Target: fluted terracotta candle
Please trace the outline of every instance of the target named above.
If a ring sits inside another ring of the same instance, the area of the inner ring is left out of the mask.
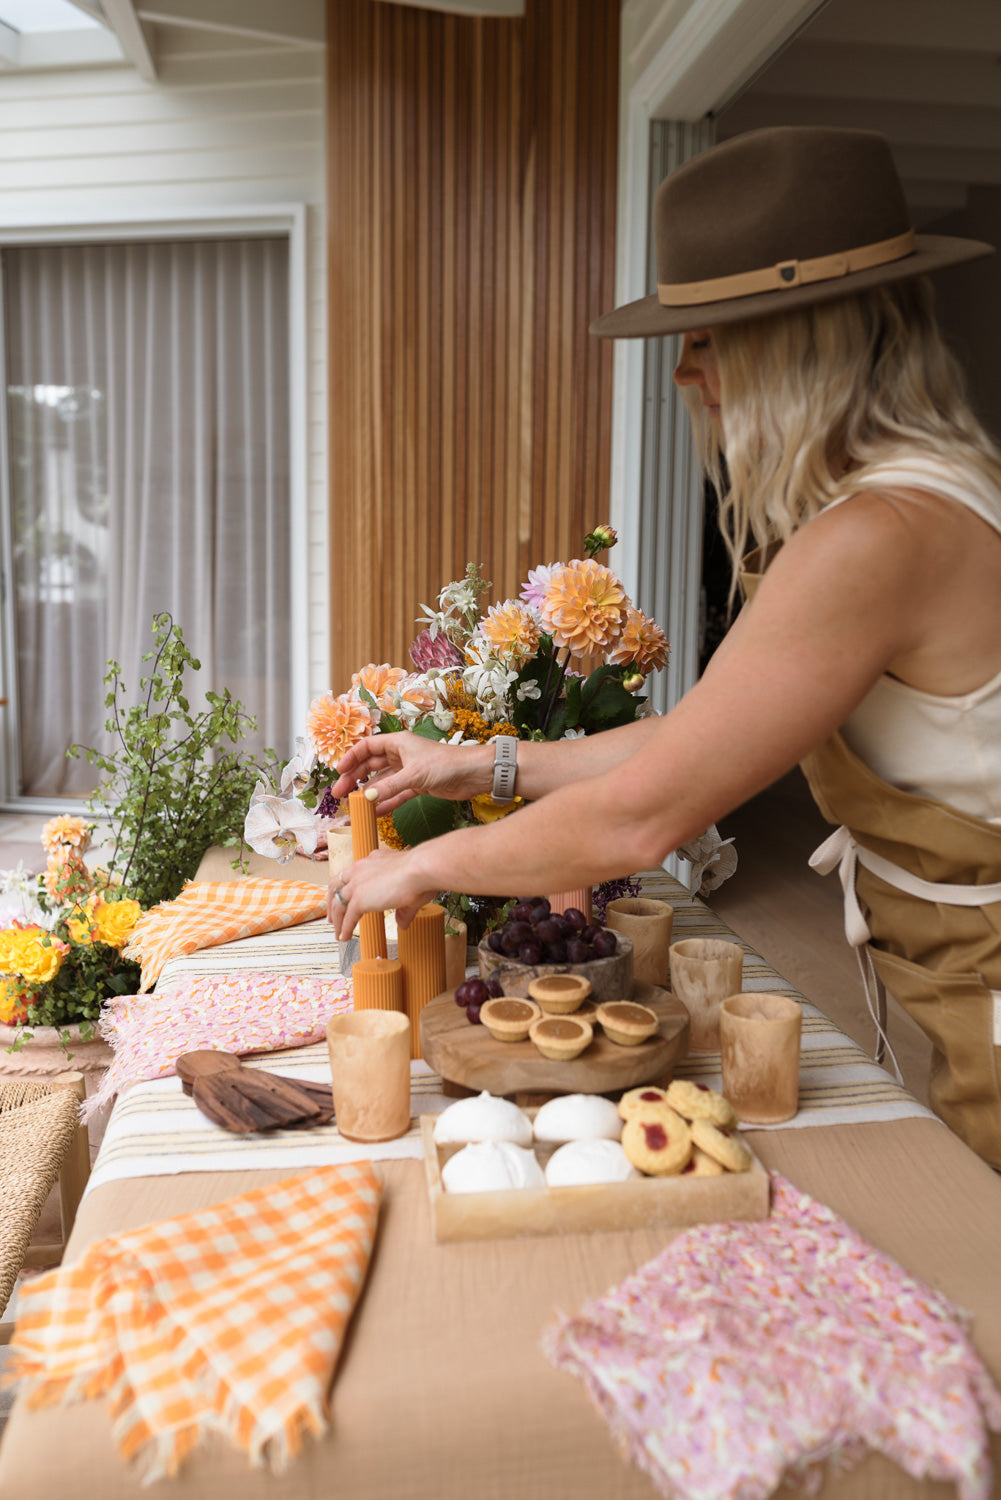
[[[373,1009],[405,1013],[403,970],[399,960],[376,958],[358,960],[352,967],[351,973],[353,989],[354,1008],[356,1012]]]
[[[632,940],[634,982],[646,985],[666,986],[669,978],[670,948],[673,929],[673,908],[666,902],[651,899],[626,897],[609,902],[606,909],[606,925],[612,930],[623,934]]]
[[[670,970],[672,991],[688,1011],[690,1019],[690,1050],[695,1051],[717,1051],[720,1046],[720,1005],[724,999],[742,991],[743,950],[737,944],[719,939],[686,939],[670,946]]]
[[[723,1000],[720,1013],[722,1090],[742,1121],[757,1124],[777,1124],[792,1118],[798,1110],[799,1069],[802,1011],[800,1005],[787,997],[772,994],[744,992]]]
[[[378,1009],[334,1016],[326,1026],[337,1130],[347,1139],[369,1143],[394,1139],[406,1133],[410,1123],[410,1027],[406,1015]]]
[[[405,1008],[411,1022],[411,1056],[420,1058],[420,1014],[426,1004],[446,989],[445,931],[445,909],[436,903],[427,903],[418,910],[409,926],[398,931],[398,955],[403,968]]]
[[[358,790],[349,794],[348,799],[353,857],[355,861],[361,860],[378,848],[379,838],[375,801],[366,796],[364,791]],[[363,914],[358,924],[362,959],[388,958],[388,951],[383,914],[379,911]]]
[[[569,909],[577,909],[583,912],[589,924],[592,919],[592,887],[557,893],[549,896],[551,913],[560,914]]]

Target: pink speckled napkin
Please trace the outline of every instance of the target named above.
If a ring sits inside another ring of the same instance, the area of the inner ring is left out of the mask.
[[[967,1335],[960,1312],[944,1297],[914,1278],[824,1206],[775,1175],[772,1216],[762,1222],[706,1224],[679,1235],[664,1252],[618,1286],[546,1332],[542,1347],[555,1366],[581,1377],[625,1455],[640,1465],[669,1500],[764,1500],[785,1480],[816,1493],[826,1459],[844,1468],[873,1448],[894,1460],[913,1477],[953,1480],[962,1500],[989,1500],[993,1490],[986,1429],[1001,1430],[1001,1397]]]
[[[81,1114],[86,1121],[117,1094],[140,1081],[172,1074],[177,1057],[186,1052],[203,1049],[245,1054],[280,1051],[322,1040],[330,1016],[354,1008],[351,981],[338,975],[327,978],[245,971],[231,974],[182,979],[150,995],[122,996],[107,1002],[99,1024],[100,1033],[114,1048],[114,1058],[97,1091],[84,1102]]]

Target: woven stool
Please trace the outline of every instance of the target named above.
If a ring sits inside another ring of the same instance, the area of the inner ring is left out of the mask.
[[[61,1258],[90,1170],[89,1144],[86,1129],[79,1121],[79,1106],[86,1087],[80,1073],[67,1073],[45,1082],[9,1082],[0,1084],[0,1310],[6,1307],[22,1266],[31,1262],[55,1263]],[[63,1241],[29,1250],[30,1243],[49,1194],[58,1177]],[[0,1344],[9,1342],[13,1324],[0,1322]]]

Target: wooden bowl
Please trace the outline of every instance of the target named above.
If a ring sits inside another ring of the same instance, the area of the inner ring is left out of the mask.
[[[493,950],[485,939],[480,942],[477,951],[480,977],[485,980],[495,977],[501,981],[505,995],[530,998],[529,987],[533,980],[556,975],[577,975],[586,978],[591,984],[591,998],[597,1003],[631,998],[633,991],[633,946],[630,939],[617,933],[618,951],[609,958],[591,960],[582,964],[559,963],[553,964],[526,965]]]

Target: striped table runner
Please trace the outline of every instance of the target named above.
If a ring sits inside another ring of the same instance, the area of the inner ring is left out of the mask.
[[[423,1062],[412,1063],[411,1131],[399,1140],[368,1148],[344,1140],[333,1125],[310,1130],[268,1132],[259,1136],[235,1137],[209,1124],[174,1077],[140,1084],[117,1101],[87,1190],[118,1179],[200,1171],[219,1171],[254,1168],[303,1168],[360,1159],[421,1158],[419,1114],[441,1112],[450,1102],[441,1091],[441,1080]],[[797,1116],[776,1130],[934,1116],[746,945],[745,950],[744,987],[751,991],[769,991],[787,995],[803,1005],[800,1106]],[[303,974],[328,974],[339,971],[339,947],[328,924],[322,920],[169,960],[160,982],[245,968]],[[658,871],[644,878],[645,895],[670,901],[675,910],[674,938],[701,936],[740,941],[725,924],[672,877]],[[324,1043],[251,1061],[244,1065],[320,1082],[329,1082],[329,1064]],[[677,1074],[719,1087],[719,1054],[695,1054],[678,1067]]]

